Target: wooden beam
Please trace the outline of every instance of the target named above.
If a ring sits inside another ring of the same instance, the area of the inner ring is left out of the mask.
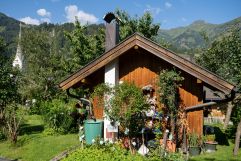
[[[211,106],[214,105],[218,104],[215,102],[207,102],[209,103],[200,104],[193,106],[192,106],[185,108],[185,111],[195,110],[199,109],[203,109],[205,107]]]

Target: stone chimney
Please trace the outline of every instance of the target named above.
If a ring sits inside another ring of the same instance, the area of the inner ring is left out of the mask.
[[[119,24],[119,19],[116,17],[114,13],[109,12],[109,13],[106,14],[103,19],[106,21],[105,43],[105,51],[109,51],[111,49],[116,46],[116,45],[119,41],[119,27],[118,22]],[[119,82],[119,59],[117,58],[105,65],[105,67],[104,82],[110,86],[114,86],[118,84]],[[111,141],[115,141],[116,137],[117,139],[118,132],[118,128],[113,128],[117,131],[114,131],[107,127],[112,127],[111,122],[108,118],[105,117],[104,120],[104,140],[107,141],[107,140]],[[109,96],[110,99],[113,96]]]
[[[110,12],[106,14],[103,19],[106,21],[106,25],[105,38],[105,51],[107,51],[111,49],[118,44],[119,40],[119,24],[120,20],[114,13]]]

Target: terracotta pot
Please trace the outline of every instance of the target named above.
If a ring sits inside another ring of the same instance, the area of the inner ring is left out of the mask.
[[[175,152],[176,150],[176,145],[173,141],[169,140],[167,140],[166,146],[166,150],[170,152]],[[164,139],[160,139],[160,145],[164,145],[163,140]]]

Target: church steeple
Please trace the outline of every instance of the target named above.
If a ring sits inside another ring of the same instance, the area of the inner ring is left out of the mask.
[[[23,57],[21,47],[20,43],[21,44],[22,27],[21,21],[20,23],[19,36],[18,44],[16,52],[15,58],[12,65],[14,66],[12,67],[17,67],[21,70],[23,67]]]

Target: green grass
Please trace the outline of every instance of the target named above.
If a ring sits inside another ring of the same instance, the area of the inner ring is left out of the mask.
[[[1,142],[0,143],[0,156],[12,159],[18,159],[22,161],[45,161],[49,160],[58,154],[67,149],[75,145],[79,144],[79,142],[76,134],[72,134],[52,136],[46,136],[42,133],[44,129],[43,124],[43,122],[40,116],[36,115],[32,115],[25,118],[26,121],[21,128],[21,135],[16,145],[13,146],[9,141]]]
[[[229,136],[229,139],[222,128],[223,128],[223,125],[221,124],[206,124],[213,127],[216,138],[216,140],[220,145],[217,146],[217,151],[213,153],[204,153],[198,156],[190,158],[190,161],[241,161],[241,149],[239,149],[239,153],[238,156],[233,157],[233,153],[234,143],[230,140],[235,138]]]
[[[222,145],[224,146],[218,145],[217,147],[217,151],[212,153],[205,153],[198,156],[192,157],[191,156],[190,161],[241,161],[241,149],[239,149],[239,153],[238,156],[233,157],[233,150],[234,144],[232,143],[231,142],[229,146]]]
[[[22,161],[45,161],[49,160],[63,151],[75,145],[79,144],[79,142],[76,134],[72,134],[52,136],[46,136],[42,134],[44,129],[43,122],[41,116],[37,115],[26,116],[25,122],[21,127],[21,135],[19,138],[17,145],[13,146],[9,141],[0,142],[0,157],[4,157],[12,159],[18,159]],[[241,161],[241,149],[239,150],[239,154],[236,158],[232,154],[234,144],[229,141],[229,145],[218,145],[216,152],[212,153],[206,153],[195,157],[191,157],[189,161]],[[224,136],[221,130],[217,129],[218,135],[221,139],[225,140]],[[217,127],[219,126],[214,126]]]

